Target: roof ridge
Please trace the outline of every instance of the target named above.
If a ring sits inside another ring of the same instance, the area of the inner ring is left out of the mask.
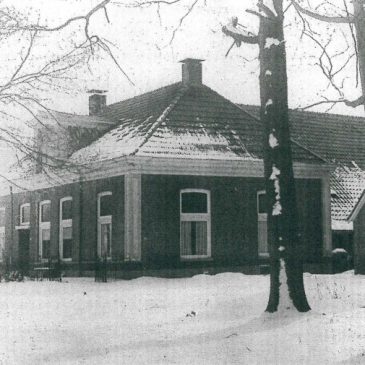
[[[188,89],[188,87],[187,87],[182,86],[177,92],[177,94],[163,111],[153,124],[151,126],[149,130],[146,134],[146,136],[137,148],[129,155],[136,155],[139,151],[148,141],[154,133],[160,126],[165,120],[168,115],[173,109]]]
[[[159,88],[144,92],[144,93],[136,95],[132,97],[115,102],[116,103],[108,104],[106,107],[106,111],[107,111],[109,107],[113,107],[113,106],[127,102],[132,100],[135,99],[146,96],[147,94],[151,94],[162,90],[170,87],[177,86],[180,84],[182,84],[181,81],[160,87]]]
[[[314,111],[308,110],[304,110],[300,108],[288,108],[289,113],[295,113],[301,115],[306,114],[310,114],[315,115],[322,118],[343,118],[347,118],[363,122],[365,122],[365,117],[357,115],[352,115],[336,113],[329,113]],[[236,104],[243,107],[247,107],[260,108],[260,105],[238,103]]]

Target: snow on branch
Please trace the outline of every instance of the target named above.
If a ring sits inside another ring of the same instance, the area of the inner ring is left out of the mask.
[[[230,51],[235,44],[238,47],[240,47],[242,43],[257,44],[258,44],[258,36],[246,30],[244,26],[238,23],[238,19],[237,17],[233,17],[230,23],[225,26],[222,27],[222,32],[226,35],[232,38],[233,38],[234,41],[231,46],[227,52],[225,56],[227,57]]]

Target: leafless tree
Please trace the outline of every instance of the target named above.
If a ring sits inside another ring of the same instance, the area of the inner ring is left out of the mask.
[[[303,34],[312,39],[315,44],[321,48],[322,52],[318,64],[322,72],[329,82],[332,87],[339,93],[339,99],[325,99],[310,105],[310,107],[322,104],[334,104],[341,102],[351,107],[365,106],[365,19],[364,0],[354,0],[352,1],[342,0],[341,3],[328,0],[322,2],[314,7],[307,2],[307,6],[302,5],[301,1],[295,0],[290,0],[291,4],[294,8],[301,19],[303,26]],[[344,76],[338,82],[338,78],[354,57],[356,60],[355,79],[356,87],[360,80],[361,94],[356,100],[351,100],[345,97],[343,90]],[[329,24],[337,28],[337,32],[329,37],[326,43],[320,41],[320,34],[312,31],[311,24],[313,20]],[[337,48],[333,53],[328,50],[330,43],[338,44],[337,38],[340,34],[346,38],[350,38],[353,42],[350,48],[349,44],[342,49]],[[344,25],[348,27],[348,31],[345,36],[342,29]]]
[[[260,117],[263,124],[264,134],[264,164],[269,228],[268,235],[270,258],[271,277],[270,296],[266,311],[273,312],[284,310],[294,306],[298,311],[303,312],[310,310],[304,289],[302,264],[303,250],[298,229],[298,219],[289,127],[286,58],[284,32],[283,27],[284,17],[283,0],[274,0],[270,1],[258,0],[258,10],[248,10],[249,13],[256,15],[259,19],[259,30],[257,35],[251,32],[234,17],[231,23],[222,29],[225,34],[233,38],[234,44],[240,47],[242,43],[257,44],[259,47],[260,71],[260,90],[261,108]]]
[[[73,79],[80,69],[88,66],[94,57],[108,57],[131,85],[135,85],[118,60],[117,49],[109,40],[92,31],[92,24],[98,13],[106,23],[110,23],[109,12],[117,11],[119,7],[155,7],[158,17],[161,7],[175,5],[183,0],[131,0],[127,1],[107,0],[101,0],[98,4],[89,8],[85,13],[70,17],[62,21],[58,24],[50,25],[41,21],[33,22],[29,15],[13,6],[0,6],[0,45],[5,53],[9,46],[19,43],[22,50],[19,57],[2,67],[0,82],[0,143],[5,143],[13,147],[23,159],[35,161],[42,157],[42,152],[36,149],[33,138],[23,138],[20,128],[15,128],[13,121],[25,113],[32,121],[33,128],[35,123],[47,130],[47,126],[39,116],[39,111],[46,113],[57,123],[56,118],[40,95],[53,89],[60,91],[65,91],[64,85]],[[47,37],[52,37],[53,43],[60,44],[60,48],[52,53],[46,52],[39,60],[39,44]],[[199,0],[191,0],[172,33],[170,43],[174,40],[175,34],[186,18],[192,11]],[[68,161],[48,154],[44,160],[51,162],[46,167],[65,165]],[[22,121],[23,126],[27,125],[27,121]]]

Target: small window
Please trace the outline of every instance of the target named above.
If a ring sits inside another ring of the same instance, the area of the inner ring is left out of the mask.
[[[50,209],[51,205],[50,201],[44,201],[46,202],[42,202],[41,207],[41,215],[40,213],[41,218],[41,222],[50,222]]]
[[[39,207],[39,256],[41,260],[46,260],[50,258],[50,231],[51,227],[50,224],[50,220],[51,202],[48,200],[40,202]]]
[[[193,189],[183,189],[180,194],[180,254],[182,259],[207,258],[211,256],[211,246],[210,211],[210,191]]]
[[[257,226],[258,249],[258,253],[260,257],[268,257],[269,255],[268,239],[267,206],[266,207],[267,201],[266,202],[267,197],[265,191],[257,191],[257,220],[258,228]]]
[[[72,219],[72,198],[65,200],[62,201],[62,220],[65,220]]]
[[[30,221],[30,205],[31,204],[27,203],[20,206],[20,225],[29,225]]]
[[[111,216],[112,214],[112,195],[108,193],[101,193],[100,198],[100,216]]]
[[[63,227],[62,230],[62,259],[65,260],[72,259],[72,227]]]
[[[72,208],[73,204],[72,197],[65,197],[60,200],[60,218],[59,241],[59,253],[61,260],[66,261],[72,261],[73,241],[73,212]]]
[[[41,241],[41,248],[42,246],[41,253],[41,258],[44,259],[49,259],[50,257],[50,229],[43,229],[42,228],[40,237]]]
[[[103,258],[111,259],[112,255],[112,192],[103,192],[98,194],[97,224],[98,230],[98,257]]]
[[[197,192],[183,192],[181,195],[181,213],[207,213],[208,206],[207,201],[207,193]]]
[[[257,193],[257,206],[258,214],[267,214],[267,208],[266,195],[265,191],[261,191]]]

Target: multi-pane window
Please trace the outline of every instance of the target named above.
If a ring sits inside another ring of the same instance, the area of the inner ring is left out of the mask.
[[[29,225],[30,223],[30,204],[28,203],[24,204],[23,203],[20,207],[20,225]]]
[[[2,262],[4,258],[5,244],[5,209],[4,207],[0,207],[0,262]]]
[[[47,200],[40,202],[39,207],[39,255],[41,259],[50,259],[50,219],[51,201]]]
[[[260,256],[268,256],[269,252],[268,247],[268,239],[267,218],[266,191],[257,191],[257,208],[258,230],[258,252]]]
[[[73,217],[72,210],[72,203],[73,205],[72,197],[65,197],[60,200],[60,218],[59,241],[59,252],[61,260],[66,260],[64,261],[72,260],[73,231],[72,228],[73,222],[72,215]]]
[[[206,258],[211,256],[210,209],[210,192],[205,190],[193,189],[185,189],[180,191],[180,252],[181,258]]]
[[[112,253],[112,192],[103,192],[98,194],[97,209],[98,236],[98,253],[99,257],[111,259]]]

